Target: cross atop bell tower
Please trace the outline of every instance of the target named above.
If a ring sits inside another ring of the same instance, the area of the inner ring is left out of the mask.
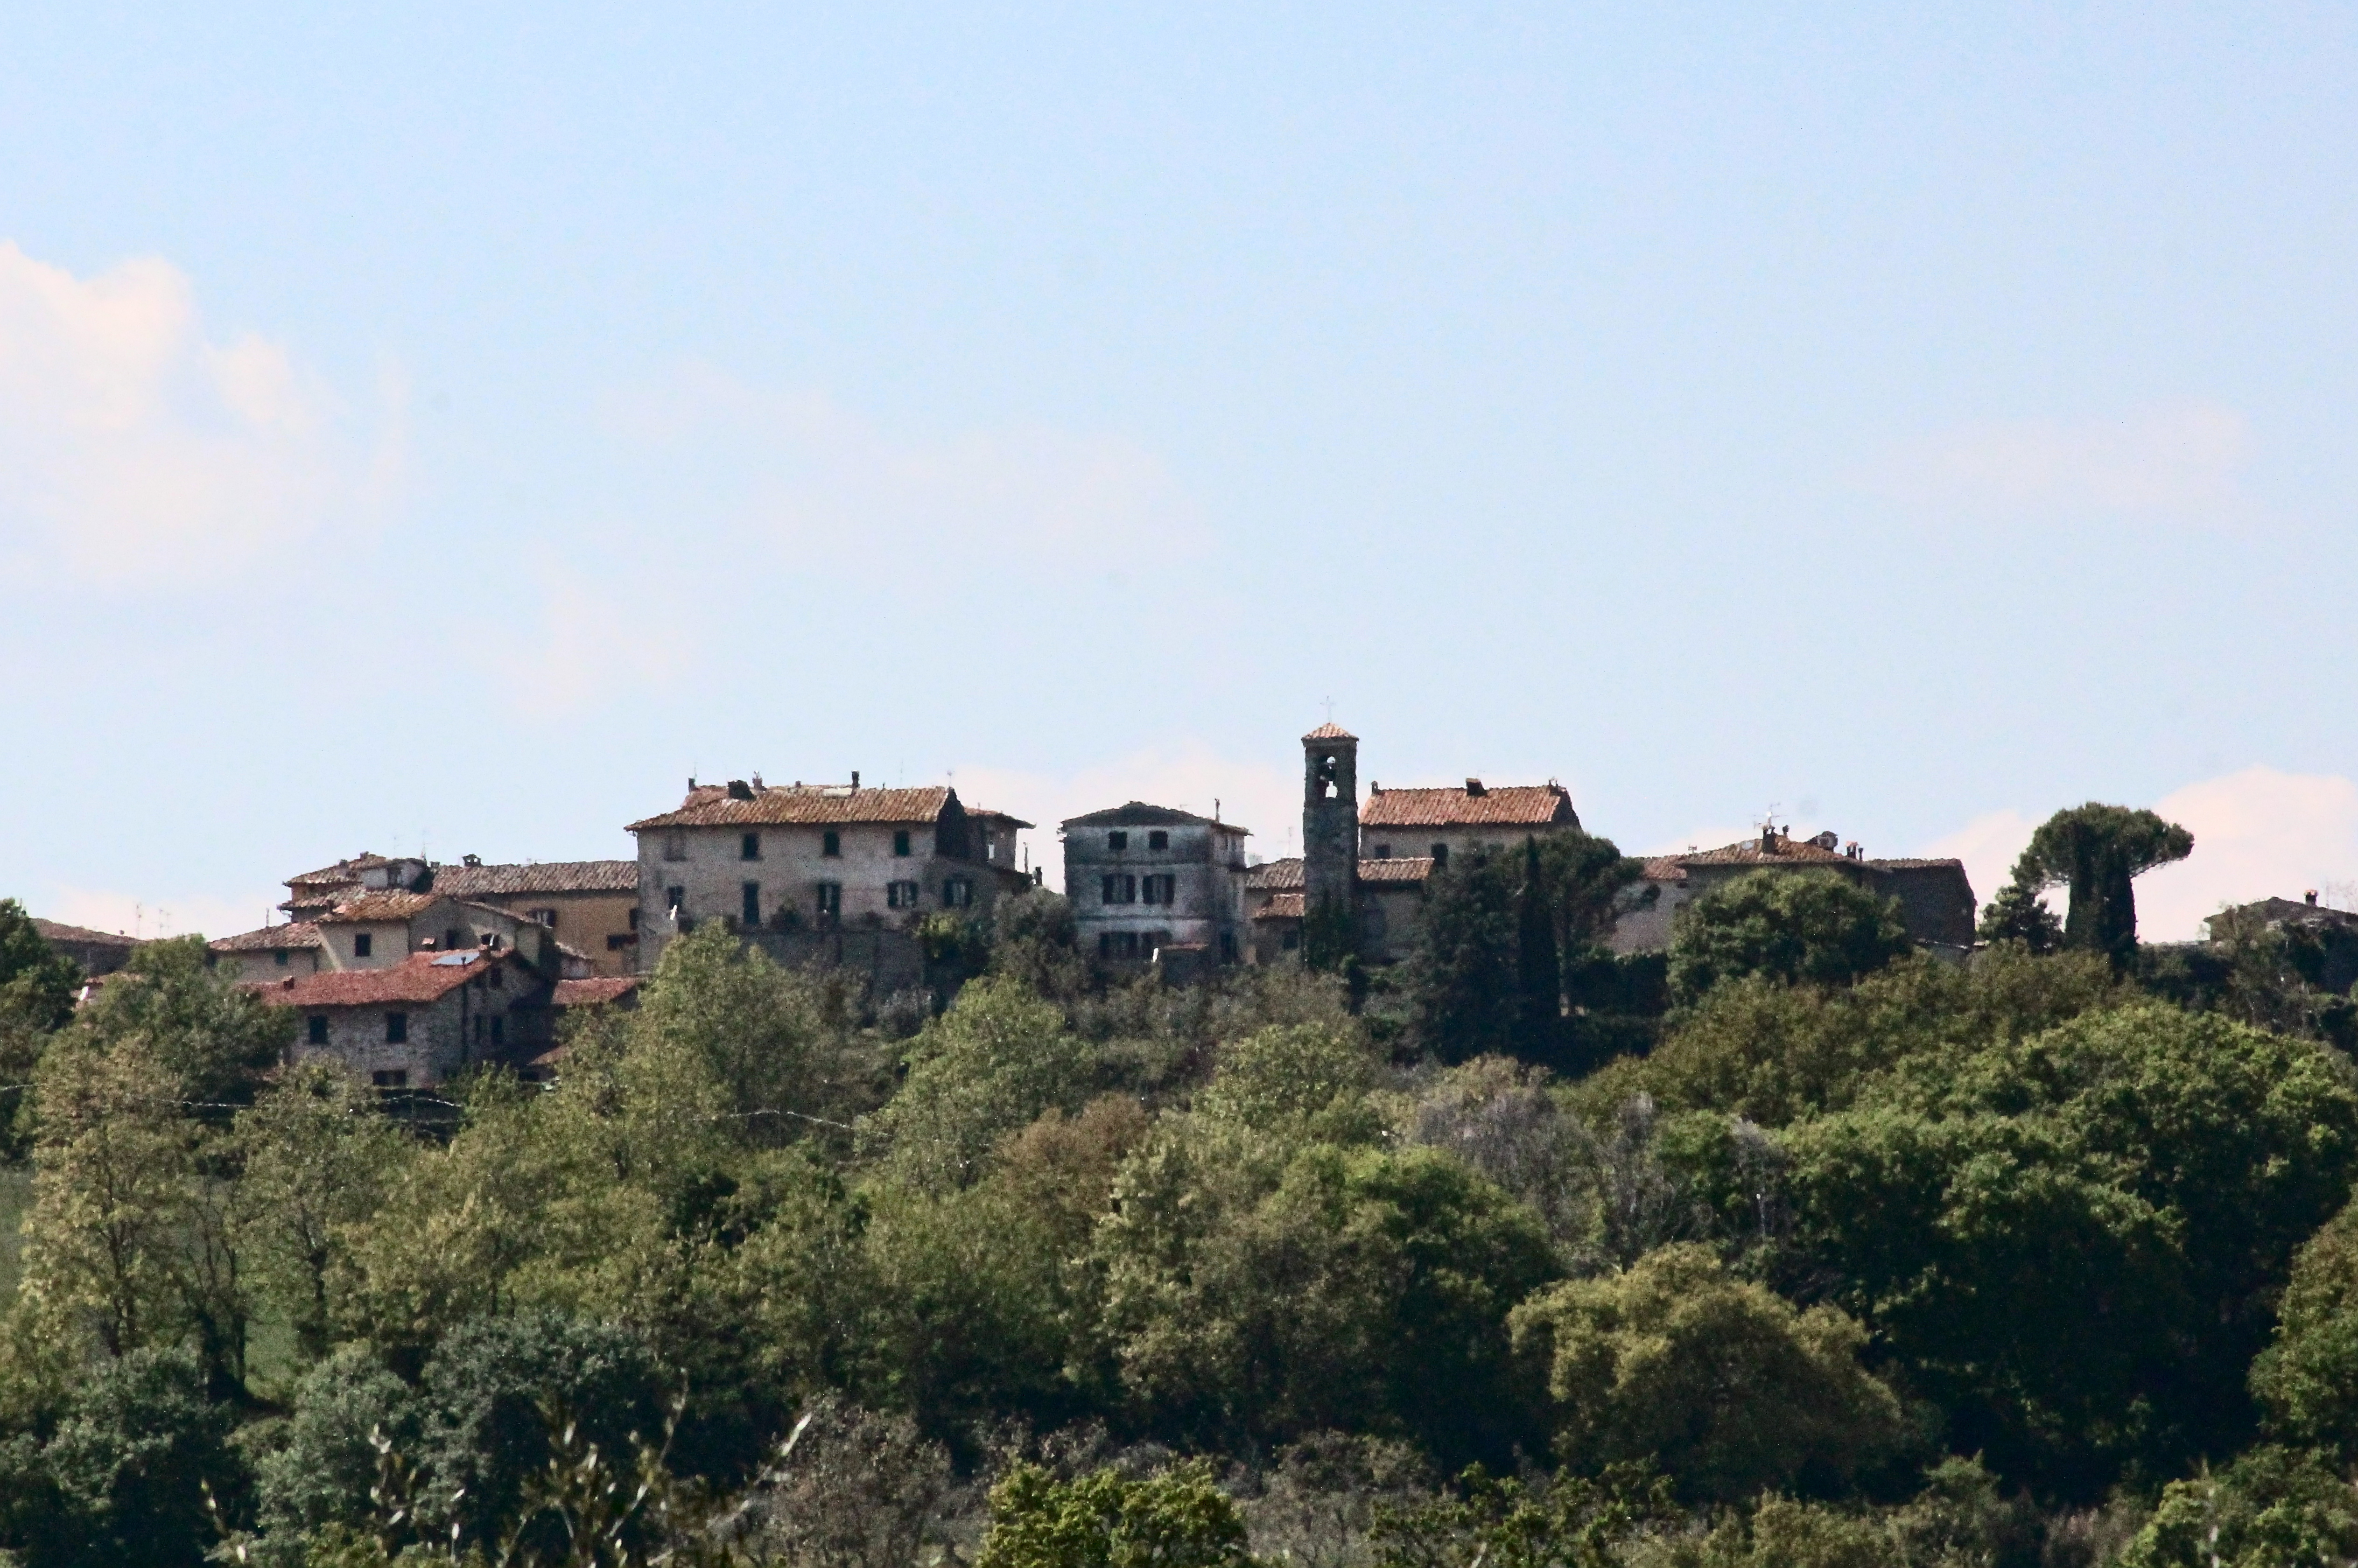
[[[1358,828],[1356,776],[1357,739],[1330,720],[1304,736],[1304,789],[1303,835],[1305,914],[1327,904],[1349,912],[1356,900],[1358,851]]]

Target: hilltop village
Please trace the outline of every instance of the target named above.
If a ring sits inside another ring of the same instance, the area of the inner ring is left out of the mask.
[[[302,1048],[333,1054],[384,1089],[426,1087],[486,1061],[545,1071],[563,1012],[580,1006],[631,1006],[669,941],[714,921],[784,964],[853,970],[871,997],[924,991],[940,979],[927,955],[929,921],[989,922],[1000,903],[1042,886],[1041,869],[1019,866],[1017,835],[1033,823],[962,798],[950,784],[877,788],[854,774],[844,784],[689,781],[678,805],[629,823],[637,859],[490,865],[471,854],[454,865],[365,852],[286,878],[285,921],[211,941],[211,956],[271,1003],[300,1014]],[[1247,854],[1248,826],[1135,799],[1061,822],[1064,886],[1080,950],[1112,973],[1152,970],[1183,985],[1221,968],[1300,962],[1306,929],[1322,917],[1344,925],[1361,963],[1397,965],[1414,948],[1433,881],[1449,870],[1585,827],[1570,795],[1558,781],[1359,787],[1358,739],[1331,721],[1302,737],[1302,855],[1260,862]],[[1775,825],[1740,842],[1644,860],[1641,875],[1617,897],[1606,946],[1620,957],[1664,951],[1682,907],[1731,880],[1761,870],[1833,872],[1895,903],[1919,948],[1960,960],[1975,944],[1975,893],[1959,860],[1875,858],[1830,831],[1804,837]],[[130,938],[43,921],[43,933],[99,984],[128,957]]]

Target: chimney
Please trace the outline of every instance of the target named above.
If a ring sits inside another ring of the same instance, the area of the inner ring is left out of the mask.
[[[750,801],[753,798],[752,788],[743,780],[732,780],[728,783],[727,793],[730,799]]]
[[[687,779],[687,787],[689,792],[692,793],[697,789],[697,782],[694,775],[689,775]]]
[[[1468,777],[1466,782],[1466,793],[1471,797],[1481,797],[1487,793],[1481,779],[1475,777]]]
[[[462,864],[469,868],[480,868],[483,862],[479,855],[470,853],[462,856]]]
[[[1760,840],[1760,851],[1765,854],[1774,854],[1776,846],[1776,834],[1773,825],[1764,825]]]
[[[2317,906],[2319,899],[2319,893],[2317,890],[2308,890],[2305,894],[2306,903],[2310,906]]]
[[[850,787],[856,791],[860,786],[860,773],[859,770],[853,770],[850,774]]]

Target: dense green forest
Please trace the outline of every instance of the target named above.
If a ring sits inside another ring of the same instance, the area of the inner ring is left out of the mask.
[[[1310,1565],[2264,1565],[2358,1558],[2358,1079],[2313,935],[2255,929],[2198,951],[2138,947],[2128,879],[2184,849],[2129,815],[2044,831],[1966,965],[1913,953],[1895,912],[1832,874],[1759,873],[1684,911],[1670,955],[1616,959],[1599,945],[1636,871],[1608,843],[1571,835],[1443,875],[1413,962],[1369,972],[1344,950],[1182,989],[1093,966],[1053,893],[1003,903],[993,925],[929,933],[970,976],[945,1007],[774,966],[714,924],[670,945],[637,1010],[574,1015],[554,1084],[495,1075],[390,1102],[319,1060],[287,1065],[293,1022],[226,984],[196,938],[150,943],[86,1006],[15,904],[0,904],[1,1201],[23,1220],[0,1324],[0,1546],[24,1564],[740,1563],[1113,1568],[1287,1561]],[[2034,894],[2070,883],[2062,923]]]

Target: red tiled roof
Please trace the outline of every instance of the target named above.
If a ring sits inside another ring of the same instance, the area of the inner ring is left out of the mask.
[[[1578,826],[1567,792],[1558,785],[1486,787],[1478,794],[1466,787],[1386,789],[1371,793],[1359,810],[1362,827],[1390,827],[1473,826]]]
[[[600,977],[588,979],[562,980],[557,983],[552,998],[553,1005],[560,1008],[589,1005],[600,1005],[615,1001],[635,991],[642,983],[640,977]]]
[[[1011,814],[999,810],[968,806],[964,808],[967,816],[970,820],[1004,822],[1020,828],[1032,828],[1034,824],[1014,816]]]
[[[251,988],[264,1002],[276,1006],[313,1008],[429,1003],[439,1000],[501,960],[498,957],[471,949],[454,953],[424,952],[411,955],[398,965],[374,969],[322,972]]]
[[[1065,820],[1059,827],[1093,826],[1120,827],[1134,826],[1213,826],[1241,833],[1248,831],[1237,826],[1182,810],[1133,800],[1120,806],[1098,811]]]
[[[1304,886],[1303,864],[1300,858],[1286,858],[1249,869],[1246,884],[1249,890],[1300,889]]]
[[[1753,838],[1707,851],[1676,857],[1682,868],[1702,865],[1785,865],[1803,863],[1833,865],[1853,863],[1846,856],[1805,838],[1798,839],[1780,834],[1768,840],[1768,847],[1764,849],[1762,838]]]
[[[109,933],[36,917],[30,921],[37,933],[48,941],[92,945],[117,946],[127,948],[136,946],[135,938],[117,933]]]
[[[365,893],[360,897],[339,903],[332,911],[319,916],[319,924],[341,924],[405,922],[440,901],[441,894],[386,891]]]
[[[690,793],[678,809],[629,824],[629,832],[675,827],[834,826],[854,824],[930,824],[938,820],[955,795],[947,786],[901,788],[799,786],[771,786],[752,791],[751,799],[733,797],[726,786],[700,786]]]
[[[1357,741],[1357,737],[1330,720],[1304,735],[1303,741],[1338,740]]]
[[[1362,882],[1383,883],[1422,883],[1429,880],[1433,871],[1433,860],[1427,857],[1405,857],[1388,859],[1363,859],[1358,862],[1357,874]]]
[[[365,852],[319,870],[299,874],[286,880],[286,886],[297,891],[313,885],[331,886],[347,885],[359,882],[363,870],[385,866],[390,863],[388,858],[373,852]]]
[[[325,943],[314,923],[295,922],[274,925],[211,941],[208,947],[216,952],[275,951],[320,948]]]
[[[1282,892],[1272,895],[1264,905],[1253,913],[1251,918],[1255,920],[1298,919],[1305,917],[1304,894],[1300,892]]]
[[[435,867],[432,892],[463,899],[500,896],[596,892],[636,893],[638,871],[635,860],[595,860],[591,861],[486,865],[449,865]]]
[[[1678,856],[1650,857],[1644,860],[1643,874],[1645,880],[1664,882],[1682,881],[1686,880],[1686,872],[1681,865]]]

